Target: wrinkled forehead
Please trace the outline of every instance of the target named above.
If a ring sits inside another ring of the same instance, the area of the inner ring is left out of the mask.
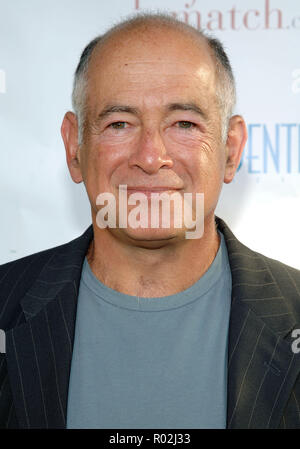
[[[150,73],[157,74],[158,80],[160,75],[173,75],[192,76],[197,75],[200,80],[215,87],[216,78],[215,61],[210,49],[205,39],[200,36],[195,36],[191,33],[187,33],[176,29],[152,26],[150,27],[140,27],[129,30],[120,31],[107,38],[94,49],[90,62],[88,74],[89,83],[100,82],[106,82],[120,72],[125,73],[130,77],[146,75]]]

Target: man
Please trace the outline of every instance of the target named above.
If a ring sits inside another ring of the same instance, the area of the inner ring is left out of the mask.
[[[92,225],[81,237],[69,243],[4,265],[0,271],[0,325],[6,332],[6,355],[2,354],[0,373],[1,386],[0,419],[3,427],[52,428],[300,428],[300,358],[293,340],[300,325],[300,272],[250,250],[237,240],[225,223],[214,215],[222,184],[231,182],[238,166],[246,139],[246,127],[242,116],[232,115],[235,98],[234,80],[228,59],[220,43],[173,19],[162,15],[141,15],[122,23],[90,43],[84,51],[76,71],[73,92],[74,113],[69,111],[63,119],[62,132],[69,170],[74,182],[84,182],[91,205]],[[152,197],[158,194],[173,195],[180,199],[192,194],[191,219],[197,229],[197,193],[203,193],[202,230],[196,238],[186,238],[190,222],[175,226],[175,216],[187,202],[169,208],[170,226],[134,226],[130,196],[136,194],[147,199],[138,215],[153,213]],[[102,193],[115,200],[100,221],[99,214],[106,203],[98,200]],[[115,226],[101,226],[111,212],[115,212]],[[127,201],[124,226],[124,197]]]

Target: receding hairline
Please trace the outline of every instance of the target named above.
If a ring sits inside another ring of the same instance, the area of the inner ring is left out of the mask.
[[[188,38],[200,49],[205,48],[212,59],[215,68],[217,68],[217,60],[212,48],[210,47],[208,37],[199,33],[196,29],[187,26],[183,23],[166,22],[151,18],[142,20],[142,17],[140,22],[127,23],[123,26],[117,27],[107,31],[108,32],[101,36],[91,52],[89,59],[88,66],[90,66],[93,58],[100,55],[103,50],[104,54],[106,49],[115,42],[122,41],[122,36],[124,40],[136,34],[137,38],[145,37],[152,32],[157,33],[169,30],[175,34],[182,35]]]

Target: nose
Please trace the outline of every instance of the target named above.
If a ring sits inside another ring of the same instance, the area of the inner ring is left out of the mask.
[[[159,131],[157,130],[143,130],[135,152],[131,154],[129,160],[129,164],[130,168],[138,167],[148,174],[154,174],[158,172],[160,168],[173,168],[173,161],[167,153],[165,145]]]

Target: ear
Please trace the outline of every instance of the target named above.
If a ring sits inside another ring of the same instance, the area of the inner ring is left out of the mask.
[[[224,183],[229,183],[233,180],[234,176],[239,164],[242,154],[247,138],[247,128],[244,120],[240,115],[236,115],[230,118],[228,133],[226,144],[226,161],[224,179]]]
[[[83,181],[80,164],[79,157],[78,132],[78,124],[76,115],[72,112],[68,111],[65,115],[62,123],[61,130],[61,134],[63,139],[66,152],[66,158],[69,171],[73,181],[76,183],[79,183]]]

